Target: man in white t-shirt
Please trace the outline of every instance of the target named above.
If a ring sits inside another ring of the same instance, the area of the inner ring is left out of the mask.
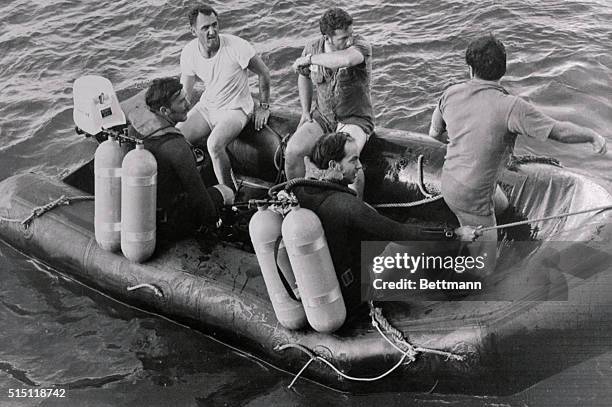
[[[270,114],[269,107],[270,73],[267,67],[250,43],[236,36],[227,34],[219,34],[218,14],[213,8],[204,5],[193,8],[189,14],[190,30],[197,37],[188,43],[182,51],[180,60],[181,70],[181,82],[186,92],[188,100],[192,101],[195,81],[197,77],[204,83],[205,89],[199,100],[189,113],[186,121],[178,127],[191,144],[202,144],[205,139],[218,182],[234,188],[231,173],[231,165],[226,150],[227,145],[236,138],[253,114],[255,127],[258,131],[266,124]],[[260,104],[255,108],[248,84],[248,69],[258,75]]]

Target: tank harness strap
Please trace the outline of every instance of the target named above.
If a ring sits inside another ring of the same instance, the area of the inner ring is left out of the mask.
[[[300,301],[296,296],[293,291],[290,285],[279,266],[277,261],[279,252],[280,244],[282,240],[282,236],[279,236],[275,242],[274,251],[274,256],[277,272],[282,283],[289,296],[294,300],[298,302]]]

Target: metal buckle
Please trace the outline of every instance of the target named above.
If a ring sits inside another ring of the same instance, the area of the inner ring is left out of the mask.
[[[354,282],[354,276],[351,270],[352,269],[348,269],[340,275],[340,278],[342,283],[345,288]]]

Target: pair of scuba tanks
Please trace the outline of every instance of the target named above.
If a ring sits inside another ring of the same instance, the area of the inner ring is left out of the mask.
[[[111,135],[107,140],[101,143],[96,150],[94,158],[95,190],[95,206],[94,225],[96,241],[102,249],[110,251],[121,251],[131,261],[140,263],[147,260],[154,253],[156,242],[157,164],[153,155],[145,149],[142,143],[137,143],[136,148],[128,152],[125,156],[119,142]]]
[[[333,332],[342,326],[346,318],[346,309],[327,243],[321,223],[317,215],[308,209],[298,207],[292,208],[284,218],[280,213],[267,207],[260,207],[249,222],[249,232],[272,305],[279,323],[286,328],[293,330],[303,328],[308,324],[318,332],[327,333]]]
[[[126,258],[133,262],[141,263],[149,259],[155,250],[156,242],[157,192],[157,163],[153,154],[145,149],[143,143],[138,141],[135,148],[124,155],[123,149],[115,138],[111,136],[97,147],[94,159],[95,187],[95,212],[94,226],[96,240],[101,248],[110,251],[122,251]],[[224,185],[215,185],[207,190],[217,207],[234,203],[234,194],[231,188]]]

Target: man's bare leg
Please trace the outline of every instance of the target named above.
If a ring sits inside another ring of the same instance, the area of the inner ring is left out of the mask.
[[[207,148],[210,155],[214,171],[218,182],[235,189],[235,186],[231,174],[231,163],[226,150],[229,143],[238,137],[247,122],[247,117],[241,109],[222,111],[221,116],[209,136],[207,142]]]
[[[289,140],[285,153],[285,172],[288,180],[295,178],[304,177],[305,173],[304,160],[304,156],[309,155],[316,142],[324,133],[320,125],[316,121],[304,123],[300,126]]]
[[[198,108],[194,107],[189,112],[187,116],[187,121],[179,123],[176,126],[181,132],[190,144],[200,147],[204,147],[206,138],[211,134],[211,126]]]

